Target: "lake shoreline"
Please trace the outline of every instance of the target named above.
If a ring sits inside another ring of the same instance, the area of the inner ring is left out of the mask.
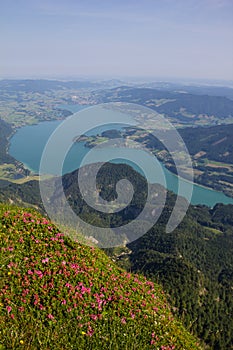
[[[38,151],[42,152],[44,148],[43,143],[46,144],[47,140],[44,134],[45,132],[49,136],[62,121],[55,120],[53,121],[49,121],[41,122],[36,125],[21,128],[17,130],[10,139],[11,145],[9,152],[16,160],[24,164],[26,168],[32,171],[33,176],[34,175],[38,174],[41,154]],[[216,203],[233,204],[233,198],[227,196],[223,193],[214,189],[200,184],[194,183],[194,194],[191,201],[192,205],[206,205],[212,208]],[[168,169],[163,162],[159,161],[169,179],[170,183],[167,183],[167,189],[177,194],[176,188],[179,177]],[[81,157],[81,161],[88,151],[87,147],[83,145],[77,145],[76,151],[73,151],[73,156],[76,155],[76,159]],[[36,150],[32,150],[30,146],[25,148],[25,141],[28,137],[34,147],[37,141],[38,142]],[[73,167],[64,169],[64,174],[70,173],[81,166],[79,165]],[[190,184],[188,180],[182,178],[181,180],[188,184]],[[29,159],[25,159],[25,152],[28,152]],[[16,153],[12,152],[12,145],[15,147]],[[38,133],[41,133],[40,137],[38,139]],[[19,150],[20,146],[23,149]],[[34,152],[33,155],[29,152]],[[21,158],[23,154],[24,159]],[[128,163],[123,161],[122,161],[122,163]],[[37,136],[38,140],[35,140]],[[34,164],[31,164],[33,160]],[[182,194],[185,198],[185,194]],[[24,151],[23,148],[23,143],[24,145]],[[195,195],[196,192],[199,193]],[[67,105],[66,108],[68,110]]]

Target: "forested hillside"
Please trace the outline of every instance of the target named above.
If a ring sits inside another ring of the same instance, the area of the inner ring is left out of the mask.
[[[3,120],[0,119],[0,164],[7,163],[15,163],[16,161],[15,159],[8,154],[6,150],[8,145],[8,139],[10,135],[11,135],[13,131],[11,126]]]
[[[212,349],[229,350],[233,345],[233,322],[231,316],[233,312],[233,231],[232,226],[233,206],[218,204],[213,209],[203,206],[190,207],[184,220],[175,231],[169,234],[165,232],[165,226],[174,205],[175,195],[168,193],[166,205],[158,222],[146,235],[124,247],[106,250],[108,254],[121,266],[131,271],[142,273],[151,279],[162,284],[173,307],[173,313],[181,318],[188,329],[202,339]],[[116,197],[115,186],[119,178],[128,178],[133,184],[135,192],[131,205],[117,214],[104,214],[94,210],[85,204],[78,189],[78,171],[65,175],[63,179],[64,189],[70,204],[76,213],[84,220],[98,226],[105,227],[113,227],[122,225],[135,218],[142,209],[146,194],[146,187],[145,179],[128,166],[124,165],[105,164],[98,176],[98,184],[100,192],[104,199],[111,200]],[[43,207],[40,200],[37,182],[30,182],[20,186],[12,184],[0,191],[1,198],[6,202],[8,197],[12,201],[20,202],[21,196],[24,202],[31,203],[43,211]],[[59,193],[54,193],[54,199],[59,199]]]
[[[93,93],[93,98],[98,102],[127,102],[134,103],[151,108],[171,119],[171,120],[178,121],[184,124],[194,124],[199,121],[203,123],[205,115],[209,120],[209,124],[217,122],[218,119],[224,123],[224,118],[226,121],[229,117],[233,118],[233,101],[227,97],[221,96],[198,95],[196,94],[168,91],[160,90],[156,89],[128,87],[129,86],[124,86],[116,88]]]
[[[233,123],[228,125],[222,125],[210,127],[200,128],[202,127],[194,128],[189,128],[181,129],[180,133],[191,155],[195,155],[199,152],[206,152],[203,154],[203,158],[206,158],[220,162],[229,163],[233,164]]]

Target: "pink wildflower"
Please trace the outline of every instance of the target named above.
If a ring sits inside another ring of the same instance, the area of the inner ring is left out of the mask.
[[[126,324],[126,318],[124,317],[122,317],[121,322],[122,324]]]
[[[89,316],[91,317],[91,319],[95,321],[98,319],[98,316],[93,314]]]
[[[12,310],[12,307],[8,305],[7,307],[6,305],[6,309],[9,314]]]
[[[52,314],[48,314],[47,317],[50,319],[54,319],[54,316]]]
[[[43,273],[39,270],[35,270],[35,272],[41,279],[43,277]]]
[[[15,265],[13,264],[15,263],[11,262],[6,266],[9,268],[13,267]]]
[[[94,334],[94,330],[89,326],[87,333],[87,336],[91,336],[90,337]]]

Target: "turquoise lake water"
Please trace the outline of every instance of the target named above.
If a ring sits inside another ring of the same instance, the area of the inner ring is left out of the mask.
[[[11,140],[9,152],[13,157],[25,164],[25,166],[37,173],[39,172],[40,161],[43,150],[49,138],[53,132],[63,121],[51,121],[49,122],[43,122],[36,125],[23,127],[14,134]],[[216,203],[233,204],[233,199],[226,196],[222,193],[195,184],[193,188],[193,193],[191,203],[194,204],[204,204],[213,207]],[[83,158],[90,150],[84,146],[84,142],[79,142],[73,144],[64,162],[63,169],[63,174],[70,172],[80,167]],[[111,149],[104,150],[98,149],[96,161],[100,161],[103,155],[110,158],[114,155],[113,163],[126,163],[130,165],[139,172],[141,172],[137,165],[128,160],[124,160],[124,151],[117,158]],[[178,189],[178,177],[166,169],[162,163],[159,164],[162,169],[166,179],[166,185],[167,189],[177,193]],[[120,129],[125,125],[121,123],[99,126],[92,131],[87,132],[89,135],[98,134],[108,129]],[[58,106],[75,112],[80,110],[85,107],[75,105],[73,106]],[[151,165],[150,160],[146,158],[141,160],[142,165],[142,169],[150,169]],[[191,184],[184,180],[180,180],[184,183],[184,191],[182,194],[185,198],[185,189],[189,187]],[[150,182],[154,183],[155,174],[151,174]],[[132,121],[129,116],[129,120],[124,122],[132,123]],[[160,178],[156,182],[161,183]],[[49,172],[51,173],[51,168]]]

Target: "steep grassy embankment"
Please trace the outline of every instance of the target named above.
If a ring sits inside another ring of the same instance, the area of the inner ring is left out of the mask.
[[[1,271],[0,294],[0,349],[101,349],[184,349],[198,349],[196,341],[172,315],[163,293],[160,287],[141,276],[128,273],[118,268],[104,253],[97,249],[75,243],[59,231],[54,225],[34,211],[0,205],[0,238],[1,250],[0,261]]]

